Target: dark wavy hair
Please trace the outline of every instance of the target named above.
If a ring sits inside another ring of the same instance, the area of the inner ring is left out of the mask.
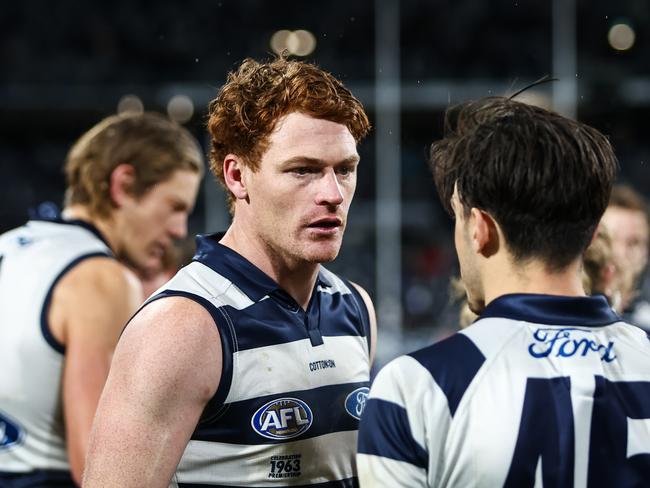
[[[455,188],[465,212],[474,207],[486,211],[497,221],[505,236],[507,246],[516,260],[541,259],[550,269],[561,270],[585,250],[607,205],[618,164],[609,140],[596,129],[547,110],[503,97],[489,97],[450,108],[445,116],[445,138],[432,144],[429,158],[438,192],[443,204],[451,212],[450,200]]]

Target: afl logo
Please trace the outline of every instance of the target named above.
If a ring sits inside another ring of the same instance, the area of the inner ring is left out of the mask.
[[[369,387],[361,387],[351,392],[346,398],[345,401],[345,408],[348,413],[353,417],[358,420],[361,416],[365,407],[365,406],[369,392]]]
[[[19,425],[0,413],[0,450],[21,442],[23,436],[23,432]]]
[[[295,398],[283,398],[272,400],[261,407],[255,412],[251,420],[252,428],[261,436],[271,439],[288,439],[296,437],[302,434],[308,430],[312,424],[313,420],[313,416],[310,407],[304,402]]]

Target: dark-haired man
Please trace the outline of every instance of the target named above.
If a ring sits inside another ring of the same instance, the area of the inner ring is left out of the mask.
[[[69,487],[80,484],[92,421],[119,335],[128,319],[143,301],[142,290],[136,277],[129,269],[159,268],[162,256],[174,240],[186,236],[187,218],[194,204],[204,165],[201,147],[186,129],[158,114],[109,116],[84,134],[69,151],[65,167],[67,186],[65,207],[61,218],[35,219],[0,236],[0,453],[0,487]]]
[[[120,340],[95,422],[84,483],[84,487],[167,487],[170,481],[179,486],[309,486],[348,487],[356,483],[354,457],[359,417],[367,395],[374,336],[374,313],[366,292],[320,266],[334,259],[340,248],[349,208],[356,186],[357,144],[370,129],[363,107],[337,79],[313,65],[281,58],[265,64],[247,60],[230,77],[210,106],[208,127],[212,138],[211,168],[227,190],[234,219],[226,234],[199,237],[196,258],[135,316]]]
[[[592,238],[607,203],[617,164],[608,140],[595,129],[542,109],[504,98],[489,98],[461,105],[448,115],[445,138],[431,146],[431,164],[441,200],[455,216],[455,243],[471,309],[481,316],[473,325],[439,343],[392,361],[376,377],[361,421],[358,461],[361,487],[419,487],[645,486],[650,476],[650,341],[641,330],[621,321],[602,296],[586,297],[581,282],[581,255]]]

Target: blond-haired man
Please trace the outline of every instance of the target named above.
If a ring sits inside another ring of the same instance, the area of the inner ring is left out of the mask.
[[[92,419],[108,373],[113,350],[123,326],[143,300],[141,285],[127,266],[145,269],[158,267],[165,251],[173,240],[185,236],[188,213],[193,207],[203,169],[203,159],[199,145],[187,130],[158,114],[112,116],[103,120],[80,138],[68,154],[65,169],[67,180],[66,204],[61,217],[53,220],[34,220],[0,237],[0,352],[3,359],[0,379],[0,486],[73,486],[80,484]]]

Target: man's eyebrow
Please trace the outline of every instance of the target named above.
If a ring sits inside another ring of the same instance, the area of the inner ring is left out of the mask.
[[[324,160],[318,158],[314,158],[305,156],[295,156],[284,161],[283,161],[282,165],[288,165],[296,163],[301,163],[311,165],[319,165],[323,166],[327,164]],[[336,163],[337,164],[354,164],[360,162],[360,157],[356,154],[348,157]]]

